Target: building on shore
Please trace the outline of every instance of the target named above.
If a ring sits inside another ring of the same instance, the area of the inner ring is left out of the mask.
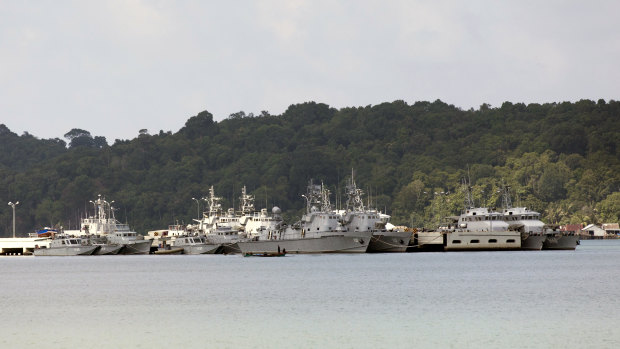
[[[599,239],[618,238],[620,230],[617,223],[616,224],[612,223],[603,224],[603,227],[600,227],[594,224],[590,224],[583,228],[581,235],[586,238],[593,239]]]
[[[618,238],[620,238],[620,224],[618,223],[605,223],[601,225],[602,229],[606,231],[608,237],[609,236],[614,236]]]

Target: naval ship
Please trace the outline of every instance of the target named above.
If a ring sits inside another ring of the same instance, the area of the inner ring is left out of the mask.
[[[347,184],[345,193],[347,197],[346,208],[340,215],[342,218],[341,224],[348,230],[355,231],[372,231],[371,240],[367,252],[405,252],[409,245],[413,233],[405,231],[392,231],[386,229],[386,224],[389,222],[390,216],[365,207],[362,199],[363,191],[357,187],[352,173],[351,177]]]
[[[501,213],[495,211],[485,207],[474,207],[471,195],[470,189],[468,186],[464,212],[458,216],[448,217],[448,223],[439,229],[444,233],[444,250],[448,251],[459,250],[513,250],[520,249],[521,245],[521,235],[519,231],[509,230],[509,225],[505,222]]]
[[[281,216],[281,212],[280,208],[276,206],[272,208],[272,213],[270,216],[266,208],[262,208],[260,212],[256,212],[254,204],[255,199],[253,195],[248,194],[245,185],[242,189],[242,194],[240,198],[241,206],[241,215],[239,221],[246,235],[249,240],[260,240],[262,235],[266,240],[270,240],[279,234],[283,228],[284,224]]]
[[[579,235],[573,233],[569,233],[564,231],[560,231],[558,226],[546,225],[545,228],[544,234],[546,238],[543,244],[543,250],[575,250],[576,246],[580,244],[580,239]]]
[[[513,207],[510,198],[507,187],[504,188],[503,203],[504,207],[503,211],[504,219],[509,225],[509,228],[521,232],[521,249],[526,250],[574,250],[579,243],[579,235],[559,231],[558,226],[548,225],[540,220],[541,214],[526,207]]]
[[[330,201],[330,191],[322,185],[315,185],[310,179],[306,194],[301,196],[306,200],[306,210],[301,219],[291,226],[280,225],[280,229],[266,229],[256,230],[250,241],[238,241],[238,245],[244,255],[277,253],[281,251],[288,254],[295,253],[365,253],[368,248],[372,234],[372,230],[348,230],[341,224],[342,216],[333,210]],[[279,209],[272,210],[274,223],[279,220]]]
[[[238,246],[238,242],[246,238],[239,223],[239,218],[234,213],[234,209],[228,210],[226,215],[222,214],[222,207],[221,202],[222,198],[215,195],[213,185],[209,190],[209,195],[206,199],[209,206],[209,211],[204,213],[202,219],[196,220],[198,224],[196,228],[205,236],[208,243],[216,245],[221,244],[221,249],[217,252],[227,254],[241,252]]]
[[[543,234],[545,224],[540,219],[540,213],[531,210],[526,207],[512,207],[509,191],[510,186],[503,186],[503,217],[505,222],[509,224],[509,229],[519,231],[521,235],[521,250],[541,250],[546,239],[546,235]]]
[[[97,201],[89,201],[95,206],[95,215],[81,220],[80,230],[65,230],[66,234],[89,238],[92,242],[100,247],[95,254],[147,254],[150,252],[151,240],[145,240],[143,236],[131,230],[127,224],[121,223],[115,219],[114,213],[114,209],[111,205],[114,201],[108,202],[99,194]],[[118,249],[119,245],[122,248]]]

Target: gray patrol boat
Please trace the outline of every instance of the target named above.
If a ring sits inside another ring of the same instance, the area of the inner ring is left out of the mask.
[[[239,241],[238,245],[242,253],[247,255],[254,254],[276,253],[282,251],[288,254],[303,253],[366,253],[372,234],[370,230],[347,230],[341,223],[342,219],[341,215],[332,209],[329,198],[331,192],[322,185],[314,185],[311,179],[307,188],[307,194],[302,196],[306,201],[306,211],[301,220],[290,226],[274,226],[274,229],[266,229],[256,230],[256,234],[248,241]],[[272,212],[274,216],[270,221],[277,222],[281,220],[279,216],[280,210],[276,208]]]
[[[219,252],[221,248],[221,244],[214,244],[208,243],[206,237],[203,235],[185,235],[183,236],[177,236],[172,243],[172,248],[183,248],[183,254],[188,254],[192,255],[199,254],[214,254]]]
[[[531,210],[526,207],[512,207],[512,203],[509,192],[509,186],[504,186],[503,191],[503,217],[505,222],[509,224],[509,229],[519,231],[521,235],[521,250],[541,250],[545,241],[547,236],[543,233],[545,225],[540,219],[540,213]]]
[[[546,224],[540,220],[541,214],[526,207],[512,207],[510,198],[507,186],[504,190],[503,204],[505,208],[503,210],[504,220],[509,224],[509,228],[521,232],[521,249],[526,250],[574,250],[580,241],[579,235],[560,231],[557,226]]]
[[[575,250],[580,243],[580,239],[579,235],[573,233],[569,233],[564,231],[560,231],[558,227],[553,225],[546,225],[544,233],[546,238],[543,244],[543,250]]]
[[[405,231],[390,230],[386,229],[386,224],[389,222],[390,216],[386,214],[381,213],[376,210],[365,207],[362,199],[363,191],[357,187],[352,174],[347,184],[345,193],[347,197],[346,208],[341,214],[342,219],[341,223],[346,230],[359,231],[372,231],[371,240],[367,252],[405,252],[409,245],[413,233]]]
[[[99,247],[97,246],[88,244],[88,242],[78,237],[60,236],[56,236],[51,240],[49,248],[36,248],[33,252],[35,256],[66,256],[89,255],[93,254]]]

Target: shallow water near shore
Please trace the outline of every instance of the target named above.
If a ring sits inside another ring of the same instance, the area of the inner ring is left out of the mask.
[[[620,348],[620,240],[586,240],[574,251],[467,252],[341,255],[297,255],[275,258],[244,257],[237,255],[168,256],[0,257],[1,297],[0,346],[16,348],[41,346],[48,348],[86,347],[97,348],[134,347],[227,348],[272,347],[323,348],[373,348],[384,347],[407,348],[474,348],[485,347],[518,348],[562,347]]]

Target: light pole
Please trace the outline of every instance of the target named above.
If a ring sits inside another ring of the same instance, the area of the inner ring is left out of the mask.
[[[200,203],[198,199],[192,197],[192,200],[196,201],[197,205],[197,219],[200,219]]]
[[[96,219],[98,215],[97,208],[97,204],[91,200],[88,201],[93,204],[94,208],[94,216],[92,216]]]
[[[15,224],[16,220],[15,219],[15,206],[19,204],[19,201],[18,201],[15,203],[9,202],[8,205],[11,206],[12,206],[13,214],[13,238],[15,238],[15,229],[16,231]]]

